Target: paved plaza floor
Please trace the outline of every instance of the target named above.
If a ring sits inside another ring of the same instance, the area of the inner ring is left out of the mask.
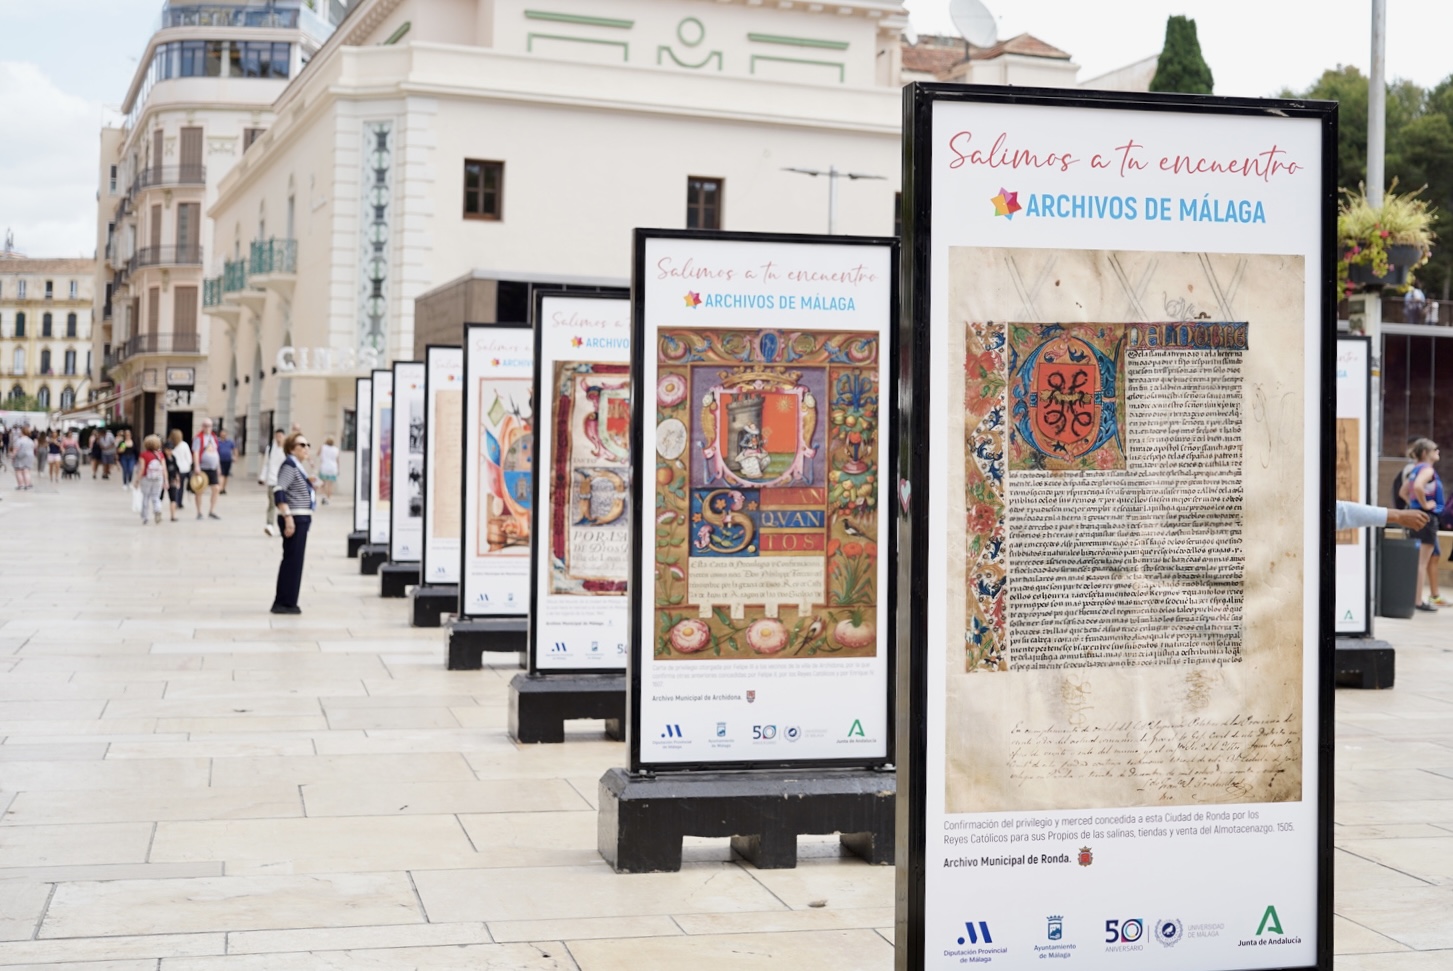
[[[506,735],[507,689],[514,657],[478,672],[446,672],[442,631],[410,629],[406,601],[380,599],[378,581],[344,556],[349,507],[322,507],[310,543],[300,618],[268,614],[280,544],[261,533],[265,497],[252,482],[238,481],[218,510],[224,519],[139,526],[117,481],[95,481],[84,479],[15,493],[6,474],[0,500],[0,966],[105,971],[222,971],[316,969],[787,969],[801,971],[892,968],[893,871],[842,855],[833,840],[804,839],[798,868],[765,872],[732,858],[726,840],[691,840],[680,874],[615,875],[596,853],[596,780],[625,759],[624,745],[604,740],[599,723],[581,723],[561,746],[516,746]],[[1338,691],[1336,966],[1354,971],[1453,969],[1453,609],[1407,621],[1379,620],[1378,633],[1398,646],[1398,686],[1389,692]]]

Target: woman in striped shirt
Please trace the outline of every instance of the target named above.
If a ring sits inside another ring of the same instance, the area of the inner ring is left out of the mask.
[[[278,574],[275,597],[271,612],[277,614],[301,614],[297,603],[301,582],[306,544],[313,509],[316,505],[312,483],[301,465],[308,453],[309,443],[301,433],[295,432],[284,441],[285,459],[278,473],[274,501],[282,528],[283,555]]]

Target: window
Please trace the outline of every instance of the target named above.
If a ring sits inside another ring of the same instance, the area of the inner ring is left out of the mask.
[[[230,53],[231,76],[253,78],[287,78],[289,74],[290,48],[288,44],[257,41],[232,41]]]
[[[244,152],[264,133],[265,129],[259,128],[245,128],[243,134],[243,150]]]
[[[76,371],[77,355],[74,349],[64,351],[64,374],[69,375],[75,375]]]
[[[48,338],[53,336],[53,315],[48,312],[43,314],[41,336]]]
[[[50,404],[50,391],[48,386],[41,386],[38,391],[36,397],[37,402],[42,410],[49,410]]]
[[[17,401],[24,398],[25,394],[23,389],[18,383],[12,387],[9,393],[9,398]]]
[[[225,41],[204,41],[204,72],[206,77],[222,77],[222,71],[225,55]]]
[[[78,315],[73,312],[67,315],[66,330],[66,338],[76,338],[78,335]]]
[[[14,336],[18,338],[26,336],[26,316],[24,312],[17,312],[15,319]]]
[[[463,213],[465,218],[497,220],[502,219],[502,198],[503,162],[472,160],[464,160],[464,198]]]
[[[48,349],[42,349],[40,356],[40,373],[45,374],[52,374],[52,352]]]
[[[26,299],[27,281],[22,279],[17,282],[17,293],[18,299]]]
[[[78,296],[78,282],[73,280],[69,284],[69,299],[75,300]]]
[[[721,230],[721,212],[724,180],[715,178],[688,177],[687,229]]]
[[[75,401],[75,390],[69,386],[62,390],[60,397],[60,406],[62,410],[68,410],[74,407]]]
[[[178,42],[167,46],[173,49],[173,59],[172,63],[176,65],[176,70],[169,76],[176,77],[185,77],[204,76],[206,72],[204,53],[206,45],[202,40]]]
[[[25,349],[22,347],[18,347],[13,350],[12,365],[12,374],[17,375],[25,375]]]
[[[902,237],[902,192],[896,192],[894,198],[894,236]]]
[[[45,283],[45,293],[44,295],[47,300],[53,299],[54,295],[54,281],[48,280]]]
[[[174,286],[173,335],[193,335],[197,334],[198,308],[198,288],[194,286]],[[184,346],[180,343],[173,349],[187,351],[196,350],[195,340],[190,345]]]
[[[112,164],[109,168],[109,193],[115,195],[117,192],[118,166]]]

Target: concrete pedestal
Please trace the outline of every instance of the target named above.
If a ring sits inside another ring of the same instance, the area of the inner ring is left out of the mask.
[[[364,531],[354,531],[349,534],[347,538],[347,554],[348,558],[357,558],[361,547],[367,543],[367,533]]]
[[[381,567],[387,562],[388,552],[387,544],[366,544],[359,549],[358,557],[361,575],[375,575],[379,573]]]
[[[407,596],[407,588],[419,584],[420,568],[418,563],[398,563],[390,561],[380,567],[379,574],[381,581],[381,598],[403,598]]]
[[[1387,642],[1370,638],[1338,637],[1334,653],[1334,678],[1336,686],[1366,689],[1379,689],[1390,688],[1394,685],[1395,665],[1395,653],[1393,647]]]
[[[568,720],[605,719],[607,738],[622,740],[626,703],[626,685],[625,674],[563,674],[544,676],[517,675],[511,680],[509,702],[509,735],[517,741],[524,743],[560,743],[564,741],[564,722]]]
[[[482,652],[518,652],[523,663],[528,643],[528,618],[522,617],[507,617],[466,619],[458,618],[447,624],[449,632],[447,669],[452,670],[476,670],[482,668]]]
[[[458,605],[458,585],[430,585],[416,585],[409,595],[412,605],[412,627],[440,627],[444,616],[456,612]]]
[[[891,865],[894,861],[895,776],[891,771],[847,770],[770,770],[735,772],[697,772],[655,776],[633,775],[623,768],[613,768],[599,782],[598,850],[617,872],[672,872],[681,870],[683,836],[731,837],[732,849],[762,869],[793,868],[796,864],[798,835],[839,833],[843,845],[872,864]]]

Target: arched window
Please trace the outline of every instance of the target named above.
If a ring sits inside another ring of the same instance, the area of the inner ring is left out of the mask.
[[[76,338],[78,335],[78,317],[76,313],[72,312],[67,315],[66,328],[66,332],[65,336],[68,338]]]
[[[51,352],[48,348],[42,350],[40,354],[40,372],[43,374],[51,374]]]
[[[64,410],[68,410],[75,406],[75,390],[68,386],[61,391],[60,400],[60,407]]]
[[[9,393],[9,398],[13,400],[18,400],[26,396],[23,389],[18,383],[12,387]]]
[[[53,337],[53,315],[47,311],[42,318],[42,337]]]
[[[72,349],[67,349],[64,354],[64,372],[67,376],[76,374],[76,362],[77,360],[76,351]]]
[[[25,374],[25,349],[22,347],[16,347],[13,353],[13,362],[12,373],[18,376]]]
[[[48,386],[41,386],[36,395],[37,402],[42,410],[48,410],[50,406],[50,390]]]
[[[15,324],[14,337],[25,337],[26,317],[25,312],[17,312],[15,319]]]

